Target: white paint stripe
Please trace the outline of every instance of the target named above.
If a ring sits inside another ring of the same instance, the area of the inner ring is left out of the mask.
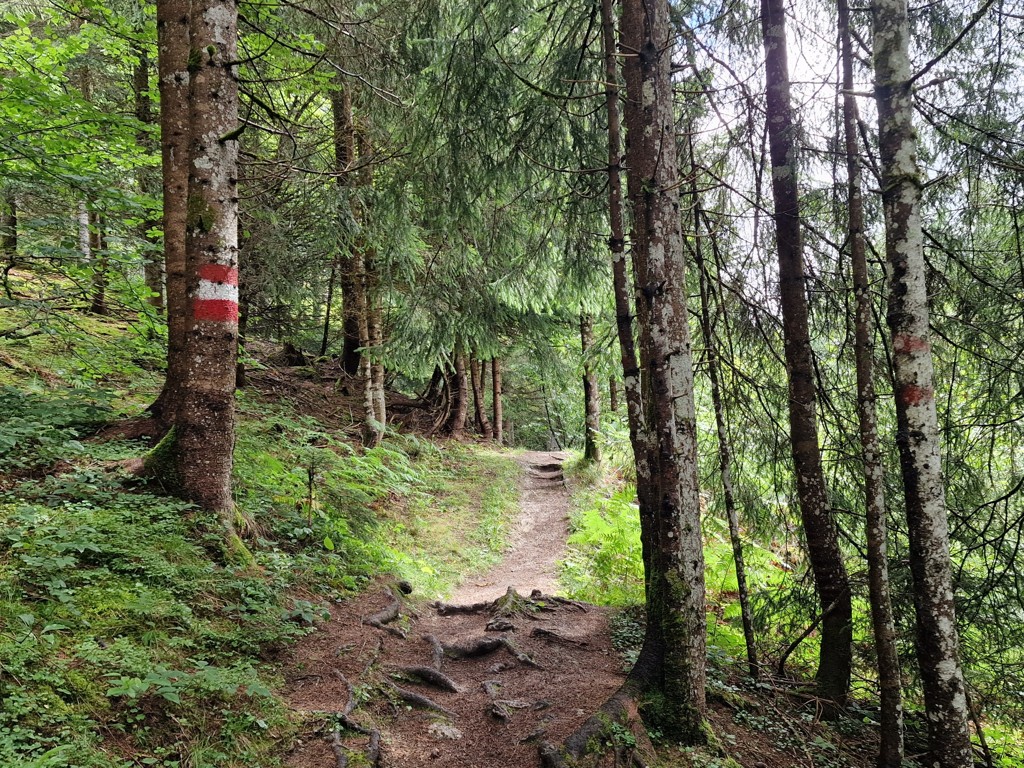
[[[225,300],[238,303],[238,287],[224,283],[217,283],[200,279],[197,298],[201,300]]]

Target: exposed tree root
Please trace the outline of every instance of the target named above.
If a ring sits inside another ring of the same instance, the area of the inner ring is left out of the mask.
[[[347,749],[342,743],[339,730],[332,731],[331,747],[335,756],[337,768],[347,768],[349,762]]]
[[[411,678],[424,684],[430,685],[445,691],[459,693],[460,689],[452,679],[436,668],[430,667],[414,666],[416,667],[402,667],[395,670],[395,672],[406,678]]]
[[[578,640],[573,638],[567,637],[553,630],[549,630],[542,627],[534,627],[530,633],[531,637],[536,637],[551,642],[579,648],[586,648],[589,644],[585,641]]]
[[[439,616],[446,616],[460,614],[474,614],[486,612],[493,605],[492,601],[481,602],[468,605],[462,605],[450,604],[439,601],[433,604]]]
[[[552,611],[564,608],[585,613],[589,610],[586,605],[580,602],[569,599],[556,596],[545,595],[539,590],[536,589],[531,592],[530,601],[534,603],[539,610]]]
[[[345,676],[338,670],[334,670],[335,675],[345,684],[349,694],[348,700],[342,712],[332,714],[342,728],[368,736],[368,743],[365,753],[366,763],[373,768],[379,767],[380,751],[380,733],[377,729],[364,727],[353,721],[350,716],[359,704],[354,688]],[[331,735],[331,748],[335,756],[337,768],[348,768],[351,751],[344,744],[341,738],[341,728],[336,728]]]
[[[489,654],[505,647],[504,638],[498,637],[482,637],[468,643],[458,644],[441,644],[445,656],[456,660],[476,657]]]
[[[456,605],[438,602],[433,605],[440,616],[447,616],[461,614],[477,614],[486,613],[495,617],[508,618],[516,617],[535,618],[538,611],[556,611],[563,608],[584,612],[588,609],[581,603],[561,597],[545,595],[539,590],[533,590],[529,598],[524,597],[510,586],[504,595],[493,601],[475,603],[468,605]]]
[[[364,619],[362,623],[391,633],[403,639],[407,636],[402,630],[388,625],[398,619],[401,613],[401,602],[394,594],[391,589],[385,589],[386,594],[390,597],[392,602],[385,608],[378,612]]]
[[[439,640],[433,635],[424,635],[424,640],[430,644],[432,651],[432,665],[434,669],[440,670],[442,666],[443,660],[445,655],[443,646]]]
[[[437,703],[427,697],[413,691],[391,684],[391,688],[399,698],[407,704],[443,714],[450,717],[454,717],[454,713]]]
[[[654,756],[654,751],[637,711],[636,686],[628,681],[603,704],[601,708],[568,737],[560,747],[545,741],[539,744],[539,752],[543,768],[579,768],[590,765],[596,765],[604,754],[611,752],[614,756],[616,766],[646,767],[648,761],[643,755]],[[624,728],[632,735],[629,743],[623,743]]]

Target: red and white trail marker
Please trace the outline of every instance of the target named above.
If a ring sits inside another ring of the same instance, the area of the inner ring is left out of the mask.
[[[207,264],[199,267],[199,283],[193,306],[194,319],[201,321],[228,322],[237,323],[239,314],[238,303],[238,268],[216,264]]]

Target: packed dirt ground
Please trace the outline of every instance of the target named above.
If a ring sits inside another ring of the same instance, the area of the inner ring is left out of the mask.
[[[568,533],[569,494],[562,473],[563,453],[523,453],[522,508],[511,548],[492,570],[467,578],[445,602],[428,595],[404,595],[404,583],[382,582],[356,599],[330,606],[330,618],[294,650],[285,668],[287,701],[307,725],[286,763],[292,768],[342,768],[369,764],[394,768],[536,768],[539,744],[558,743],[577,728],[624,682],[624,663],[612,643],[608,610],[558,597],[557,567]],[[818,723],[781,712],[772,703],[737,690],[732,701],[712,696],[712,724],[729,758],[745,768],[782,768],[825,765],[806,745],[813,740]],[[871,743],[848,742],[844,756],[837,749],[832,765],[871,765]],[[659,756],[664,765],[729,765],[698,761],[678,747]],[[752,711],[772,725],[761,729],[744,727],[734,713]],[[617,764],[609,751],[607,765]]]

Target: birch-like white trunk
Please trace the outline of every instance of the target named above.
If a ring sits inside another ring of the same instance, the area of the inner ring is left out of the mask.
[[[898,428],[897,436],[905,494],[917,625],[917,652],[924,692],[931,754],[928,765],[937,768],[968,768],[973,765],[968,726],[968,706],[960,661],[950,563],[948,525],[940,457],[940,444],[935,400],[921,212],[921,175],[917,160],[917,137],[913,122],[912,70],[909,55],[910,33],[906,0],[871,0],[874,29],[875,91],[878,111],[883,200],[886,224],[886,252],[890,273],[888,322],[891,332]]]

